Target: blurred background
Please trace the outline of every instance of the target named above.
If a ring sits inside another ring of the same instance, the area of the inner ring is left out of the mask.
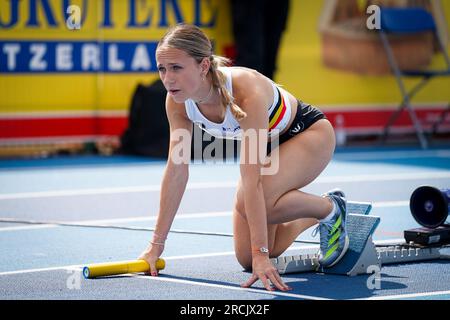
[[[164,105],[165,91],[160,82],[156,68],[155,51],[158,41],[170,27],[178,23],[190,23],[200,27],[212,38],[216,54],[227,56],[237,64],[260,68],[250,62],[259,54],[245,49],[245,45],[260,49],[263,55],[274,49],[270,77],[302,100],[321,108],[334,125],[342,146],[376,144],[383,127],[402,98],[388,64],[379,36],[366,25],[371,15],[366,9],[371,5],[402,7],[422,6],[433,14],[442,39],[448,48],[448,23],[450,16],[450,1],[430,0],[415,1],[407,0],[374,1],[362,0],[291,0],[284,3],[273,1],[189,0],[0,0],[0,157],[47,157],[52,155],[97,153],[107,155],[119,153],[158,157],[166,157],[168,141],[168,128]],[[433,130],[433,140],[445,143],[450,142],[450,118],[447,114],[450,100],[450,78],[435,78],[414,98],[413,105],[424,128],[429,134],[434,123],[441,122],[438,130]],[[403,68],[440,68],[445,66],[444,57],[436,51],[437,38],[429,34],[417,34],[412,42],[401,37],[393,38]],[[392,141],[403,143],[417,143],[410,119],[405,112],[394,125]],[[253,27],[249,35],[239,38],[248,28]],[[273,40],[269,35],[270,30],[279,32]],[[413,85],[416,79],[408,79],[406,85]]]

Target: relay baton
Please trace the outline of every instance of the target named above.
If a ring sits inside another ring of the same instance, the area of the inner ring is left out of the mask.
[[[149,264],[144,260],[132,260],[128,261],[101,263],[88,265],[83,268],[83,274],[86,279],[90,279],[98,277],[115,275],[132,273],[136,273],[149,272],[150,268]],[[165,261],[161,258],[156,261],[156,269],[161,270],[165,268]]]

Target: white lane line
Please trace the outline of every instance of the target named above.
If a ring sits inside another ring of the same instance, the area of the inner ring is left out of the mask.
[[[69,225],[71,224],[79,226],[85,225],[88,226],[96,226],[94,225],[103,226],[110,224],[126,223],[135,222],[145,222],[156,221],[157,216],[152,216],[148,217],[141,217],[119,218],[115,219],[93,220],[71,221],[52,221],[44,224],[9,227],[0,228],[0,232],[7,231],[13,231],[41,229],[47,228],[60,227],[56,224],[61,223]],[[231,211],[221,211],[219,212],[193,213],[191,214],[180,214],[175,217],[175,221],[184,219],[209,218],[229,216],[233,215]],[[0,222],[9,223],[20,223],[21,220],[27,221],[26,219],[4,218],[0,217]],[[31,224],[35,221],[29,220]]]
[[[166,260],[176,260],[191,259],[202,258],[213,257],[222,256],[235,255],[235,251],[227,251],[229,252],[210,253],[202,254],[188,255],[178,256],[174,256],[163,258]],[[304,245],[300,246],[292,246],[285,250],[288,251],[298,250],[317,249],[318,245]]]
[[[372,204],[373,208],[377,208],[394,207],[398,207],[409,206],[410,202],[409,200],[405,200],[403,201],[391,201],[375,202]]]
[[[99,225],[99,226],[111,224],[112,225],[120,223],[145,222],[155,221],[158,218],[155,216],[151,216],[149,217],[136,217],[112,219],[94,220],[70,221],[61,221],[61,223],[92,226]],[[218,212],[212,212],[184,214],[180,214],[176,215],[175,220],[184,219],[208,218],[232,216],[232,211],[220,211]],[[59,222],[57,221],[52,221],[47,224],[18,226],[0,228],[0,232],[30,230],[50,228],[55,228]],[[399,207],[409,206],[409,200],[404,200],[400,201],[390,201],[376,202],[372,203],[374,208]],[[8,221],[13,222],[17,220],[12,218],[0,218],[0,223],[3,222],[8,223]],[[26,220],[24,219],[17,219],[18,220]]]
[[[202,254],[188,255],[174,256],[162,258],[167,261],[174,260],[196,259],[199,258],[217,257],[224,256],[232,256],[236,253],[233,251],[226,251],[228,252],[208,253]]]
[[[68,266],[53,267],[45,268],[29,269],[12,271],[2,272],[1,271],[0,276],[4,276],[22,274],[35,273],[52,271],[63,270],[81,270],[82,267],[83,269],[83,265],[70,265]]]
[[[355,299],[358,300],[386,300],[399,299],[416,298],[433,296],[444,295],[450,295],[450,291],[436,291],[434,292],[426,292],[410,294],[402,294],[396,295],[380,296],[372,297],[361,299]]]
[[[178,279],[163,277],[154,277],[139,275],[128,275],[126,276],[154,281],[167,282],[185,284],[206,287],[218,288],[222,289],[238,291],[245,292],[249,292],[267,295],[274,296],[281,296],[301,299],[314,300],[331,300],[322,297],[294,294],[285,292],[277,291],[273,291],[271,292],[264,289],[245,288],[229,285],[223,285],[205,282],[199,282],[190,280]]]
[[[137,186],[108,188],[81,189],[67,190],[58,190],[31,192],[8,193],[0,194],[0,200],[10,200],[38,198],[61,197],[65,197],[89,195],[106,195],[132,193],[153,192],[160,192],[160,185]],[[338,176],[318,177],[313,184],[331,183],[360,182],[399,181],[426,179],[446,179],[450,178],[450,170],[435,171],[412,173],[369,174],[365,175],[348,175]],[[186,190],[196,190],[220,188],[236,188],[238,182],[212,182],[208,183],[191,183],[187,185]]]
[[[24,199],[48,197],[64,197],[86,195],[118,194],[129,193],[154,192],[160,192],[160,185],[135,186],[123,187],[101,188],[84,189],[64,190],[56,190],[32,192],[15,193],[5,194],[0,194],[0,200]],[[227,188],[236,187],[237,182],[214,182],[210,183],[192,183],[187,185],[187,189],[192,190],[198,189],[219,188]]]
[[[51,224],[43,224],[39,225],[32,225],[9,227],[0,227],[0,232],[14,231],[29,230],[43,229],[54,228],[58,227],[57,225]]]

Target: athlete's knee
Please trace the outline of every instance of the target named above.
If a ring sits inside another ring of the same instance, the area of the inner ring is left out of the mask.
[[[251,253],[250,248],[248,245],[247,241],[242,241],[243,239],[239,240],[239,238],[237,234],[235,234],[234,242],[235,254],[237,260],[242,267],[246,270],[251,270],[252,264],[252,257]]]

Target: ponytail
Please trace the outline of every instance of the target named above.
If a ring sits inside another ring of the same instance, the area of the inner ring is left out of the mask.
[[[234,98],[230,94],[226,88],[226,77],[218,68],[229,64],[230,60],[224,57],[219,56],[215,55],[211,55],[210,60],[211,64],[210,71],[212,79],[212,84],[219,92],[221,98],[221,102],[224,107],[230,104],[230,110],[233,116],[239,121],[243,120],[247,115],[238,105],[234,103]]]

